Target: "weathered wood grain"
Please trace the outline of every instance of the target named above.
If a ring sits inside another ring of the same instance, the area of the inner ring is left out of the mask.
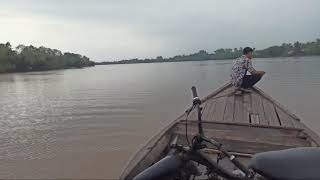
[[[251,93],[247,93],[243,94],[243,100],[244,106],[244,110],[248,111],[249,113],[253,113],[252,110],[252,104],[251,97]]]
[[[265,116],[270,125],[276,126],[280,126],[280,122],[277,116],[274,105],[268,100],[264,98],[263,99],[263,105],[265,113]]]
[[[245,121],[244,116],[244,109],[243,96],[235,96],[235,105],[234,118],[234,122],[245,123],[249,123],[249,121]]]
[[[249,123],[251,123],[250,118],[251,113],[252,115],[252,108],[251,93],[245,93],[243,96],[243,118],[244,122]]]
[[[201,105],[203,107],[202,116],[204,119],[206,117],[211,106],[212,105],[210,100],[207,101]]]
[[[264,108],[262,103],[262,99],[260,95],[254,92],[252,94],[251,92],[252,104],[252,108],[253,114],[257,114],[259,116],[259,120],[260,124],[267,125],[268,125],[268,121],[266,120],[265,115]]]
[[[296,129],[289,129],[291,130],[286,129],[262,128],[248,126],[230,125],[214,124],[210,123],[210,124],[206,123],[204,127],[204,132],[207,137],[217,139],[215,138],[222,139],[227,139],[245,142],[264,143],[277,145],[290,146],[307,146],[311,144],[305,139],[299,137],[300,130]],[[188,124],[188,134],[193,136],[197,134],[198,130],[197,128],[197,124],[192,122]],[[176,127],[175,133],[181,134],[185,134],[185,123],[179,123]]]
[[[274,99],[263,91],[257,87],[256,88],[255,86],[254,91],[257,93],[262,97],[266,98],[267,99],[273,103],[274,105],[279,107],[280,108],[286,113],[294,119],[300,121],[299,117],[298,117],[290,111],[285,107],[279,103]]]
[[[269,151],[280,150],[284,149],[293,148],[298,147],[296,146],[288,146],[277,144],[271,144],[260,142],[262,143],[254,142],[248,142],[231,139],[219,138],[215,138],[215,140],[223,144],[223,145],[226,150],[240,153],[253,154]],[[185,134],[176,134],[179,135],[179,144],[186,144],[186,141]],[[207,148],[211,148],[215,149],[215,147],[209,144]],[[188,136],[189,140],[194,136],[190,135]]]
[[[259,116],[255,114],[250,114],[251,123],[254,124],[260,124]]]
[[[213,118],[213,113],[215,109],[216,105],[216,101],[214,100],[210,100],[210,106],[207,110],[205,114],[203,115],[202,119],[205,120],[212,120]]]
[[[227,97],[225,96],[223,97],[217,98],[216,100],[215,109],[212,115],[213,118],[211,119],[214,121],[223,121],[223,117],[226,105],[226,103]]]
[[[277,113],[282,126],[289,127],[294,127],[293,121],[295,121],[292,117],[287,114],[282,110],[280,108],[276,107],[276,113]]]
[[[233,96],[228,96],[226,102],[226,108],[224,114],[223,120],[226,122],[232,122],[234,118],[234,113],[235,99],[235,95],[231,95]]]

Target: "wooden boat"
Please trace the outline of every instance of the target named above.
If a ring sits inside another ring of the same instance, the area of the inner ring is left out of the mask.
[[[320,137],[303,123],[298,117],[289,111],[257,87],[253,88],[253,92],[240,95],[235,95],[235,91],[231,84],[226,84],[208,96],[202,99],[203,115],[202,114],[204,132],[207,137],[212,138],[222,143],[227,150],[239,158],[246,165],[252,156],[257,153],[275,150],[279,150],[297,147],[320,147]],[[178,143],[186,143],[185,125],[186,113],[185,113],[165,127],[148,141],[132,158],[125,167],[119,179],[131,179],[136,175],[165,156],[168,151],[170,143],[174,137],[178,137]],[[195,109],[188,115],[188,138],[192,138],[197,132],[197,121]],[[207,149],[207,153],[214,158],[217,156],[217,151],[213,149]],[[221,162],[224,167],[234,169],[233,165],[227,162]]]

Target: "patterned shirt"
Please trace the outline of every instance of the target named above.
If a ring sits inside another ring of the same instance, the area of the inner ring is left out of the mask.
[[[246,56],[242,55],[242,56],[236,59],[232,68],[231,79],[231,83],[236,87],[240,87],[242,83],[243,79],[243,78],[246,74],[247,70],[248,71],[251,73],[255,70],[252,66],[252,64],[251,59],[246,58]]]

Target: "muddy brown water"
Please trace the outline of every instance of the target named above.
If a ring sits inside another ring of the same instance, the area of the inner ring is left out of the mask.
[[[200,96],[205,96],[228,81],[232,60],[223,61],[213,61],[169,63],[98,66],[92,68],[39,72],[4,74],[0,75],[0,178],[117,178],[122,168],[131,155],[149,138],[162,127],[182,113],[191,102],[190,86],[196,85]],[[292,58],[254,59],[254,67],[268,72],[258,86],[300,117],[308,125],[314,130],[320,133],[320,121],[319,117],[320,107],[320,57],[302,57]]]

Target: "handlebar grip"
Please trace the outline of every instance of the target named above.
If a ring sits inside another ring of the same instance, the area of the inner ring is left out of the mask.
[[[192,86],[191,91],[192,89],[192,93],[194,98],[197,97],[198,97],[196,87],[194,86]]]

